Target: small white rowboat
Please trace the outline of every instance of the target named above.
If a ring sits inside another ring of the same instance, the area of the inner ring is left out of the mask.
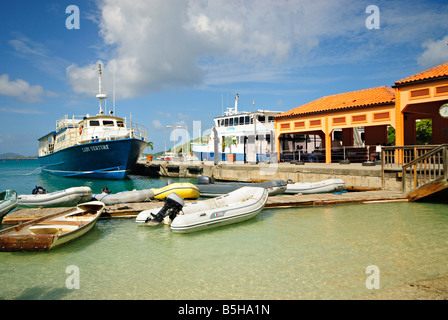
[[[65,211],[53,214],[32,220],[0,231],[0,251],[46,251],[75,239],[85,234],[93,227],[103,211],[104,207],[104,203],[97,201],[91,201]]]
[[[284,193],[287,194],[299,194],[297,193],[306,194],[322,193],[337,192],[343,190],[345,185],[343,179],[330,179],[317,182],[306,182],[288,183],[286,189]]]

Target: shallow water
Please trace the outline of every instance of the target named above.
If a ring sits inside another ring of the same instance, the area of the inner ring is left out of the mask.
[[[166,225],[150,228],[137,226],[134,219],[101,219],[90,232],[81,238],[48,252],[24,253],[0,253],[0,299],[355,299],[368,296],[374,289],[367,289],[366,281],[370,274],[366,274],[366,268],[372,264],[379,268],[380,290],[416,280],[429,279],[448,274],[448,212],[446,204],[402,203],[373,203],[309,208],[265,209],[257,217],[242,223],[190,234],[173,234]],[[24,180],[48,183],[44,187],[64,188],[80,181],[50,177],[45,174],[33,173]],[[132,177],[128,181],[113,182],[114,187],[164,185],[167,180]],[[75,266],[79,270],[78,289],[68,289],[66,281],[73,279],[74,272],[66,271],[68,266]],[[4,181],[25,185],[20,179],[5,179],[0,165],[0,189],[5,187]],[[105,181],[90,182],[92,187],[99,186]]]

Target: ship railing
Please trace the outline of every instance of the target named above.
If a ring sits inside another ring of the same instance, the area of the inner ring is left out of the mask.
[[[81,134],[77,138],[78,143],[84,143],[115,140],[130,138],[134,138],[139,139],[143,141],[147,141],[147,129],[143,126],[136,123],[125,123],[124,127],[109,127],[105,126],[97,127],[84,128]]]
[[[47,150],[48,153],[52,153],[59,150],[76,145],[81,144],[103,141],[117,140],[121,139],[132,138],[138,139],[143,141],[147,141],[147,129],[143,126],[136,123],[127,123],[121,127],[106,127],[108,126],[84,128],[80,131],[79,127],[73,128],[67,128],[63,136],[57,137],[53,148]]]
[[[132,122],[128,122],[130,123],[126,123],[126,128],[127,126],[130,130],[130,136],[131,138],[135,138],[143,141],[147,141],[147,138],[148,132],[147,128],[142,125]]]
[[[61,130],[63,130],[65,128],[73,128],[78,127],[80,121],[82,121],[83,117],[83,116],[78,115],[74,115],[70,117],[67,115],[65,115],[65,116],[58,120],[56,120],[56,128],[58,132]]]
[[[53,150],[49,150],[49,154],[59,150],[78,144],[78,129],[74,128],[70,128],[65,131],[64,139],[62,140],[61,141],[62,137],[60,137],[56,136],[56,142],[55,142]]]

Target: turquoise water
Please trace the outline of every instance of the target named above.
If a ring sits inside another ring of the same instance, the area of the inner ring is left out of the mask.
[[[381,290],[405,283],[448,275],[448,212],[446,204],[404,203],[375,203],[311,208],[265,209],[256,218],[235,225],[189,234],[174,234],[165,226],[153,228],[138,227],[133,219],[100,219],[93,229],[83,237],[49,252],[29,253],[0,253],[0,299],[356,299],[369,296],[373,289],[366,288],[366,267],[376,265],[380,272],[379,281]],[[137,188],[159,187],[166,185],[166,179],[152,179],[134,176],[124,181],[87,181],[79,179],[58,178],[39,172],[36,161],[0,162],[0,190],[13,187],[20,193],[30,193],[34,185],[41,185],[49,191],[87,184],[96,192],[106,185],[115,192]],[[66,283],[73,273],[66,272],[68,266],[76,266],[79,289],[68,288]]]
[[[72,187],[87,186],[91,188],[94,193],[101,193],[102,188],[107,186],[111,192],[117,192],[127,190],[150,188],[157,188],[165,186],[168,179],[163,178],[159,179],[151,179],[147,177],[139,176],[132,176],[128,179],[122,180],[105,180],[95,179],[89,180],[81,178],[65,178],[41,172],[37,160],[0,160],[0,190],[8,189],[12,189],[16,190],[18,194],[31,194],[33,188],[37,185],[44,187],[49,192],[60,190]]]

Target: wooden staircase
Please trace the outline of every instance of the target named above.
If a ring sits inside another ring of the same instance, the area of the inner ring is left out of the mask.
[[[409,201],[415,201],[432,196],[436,194],[441,195],[446,191],[445,197],[448,197],[448,143],[435,147],[411,161],[402,166],[402,180],[403,192],[407,197]]]

